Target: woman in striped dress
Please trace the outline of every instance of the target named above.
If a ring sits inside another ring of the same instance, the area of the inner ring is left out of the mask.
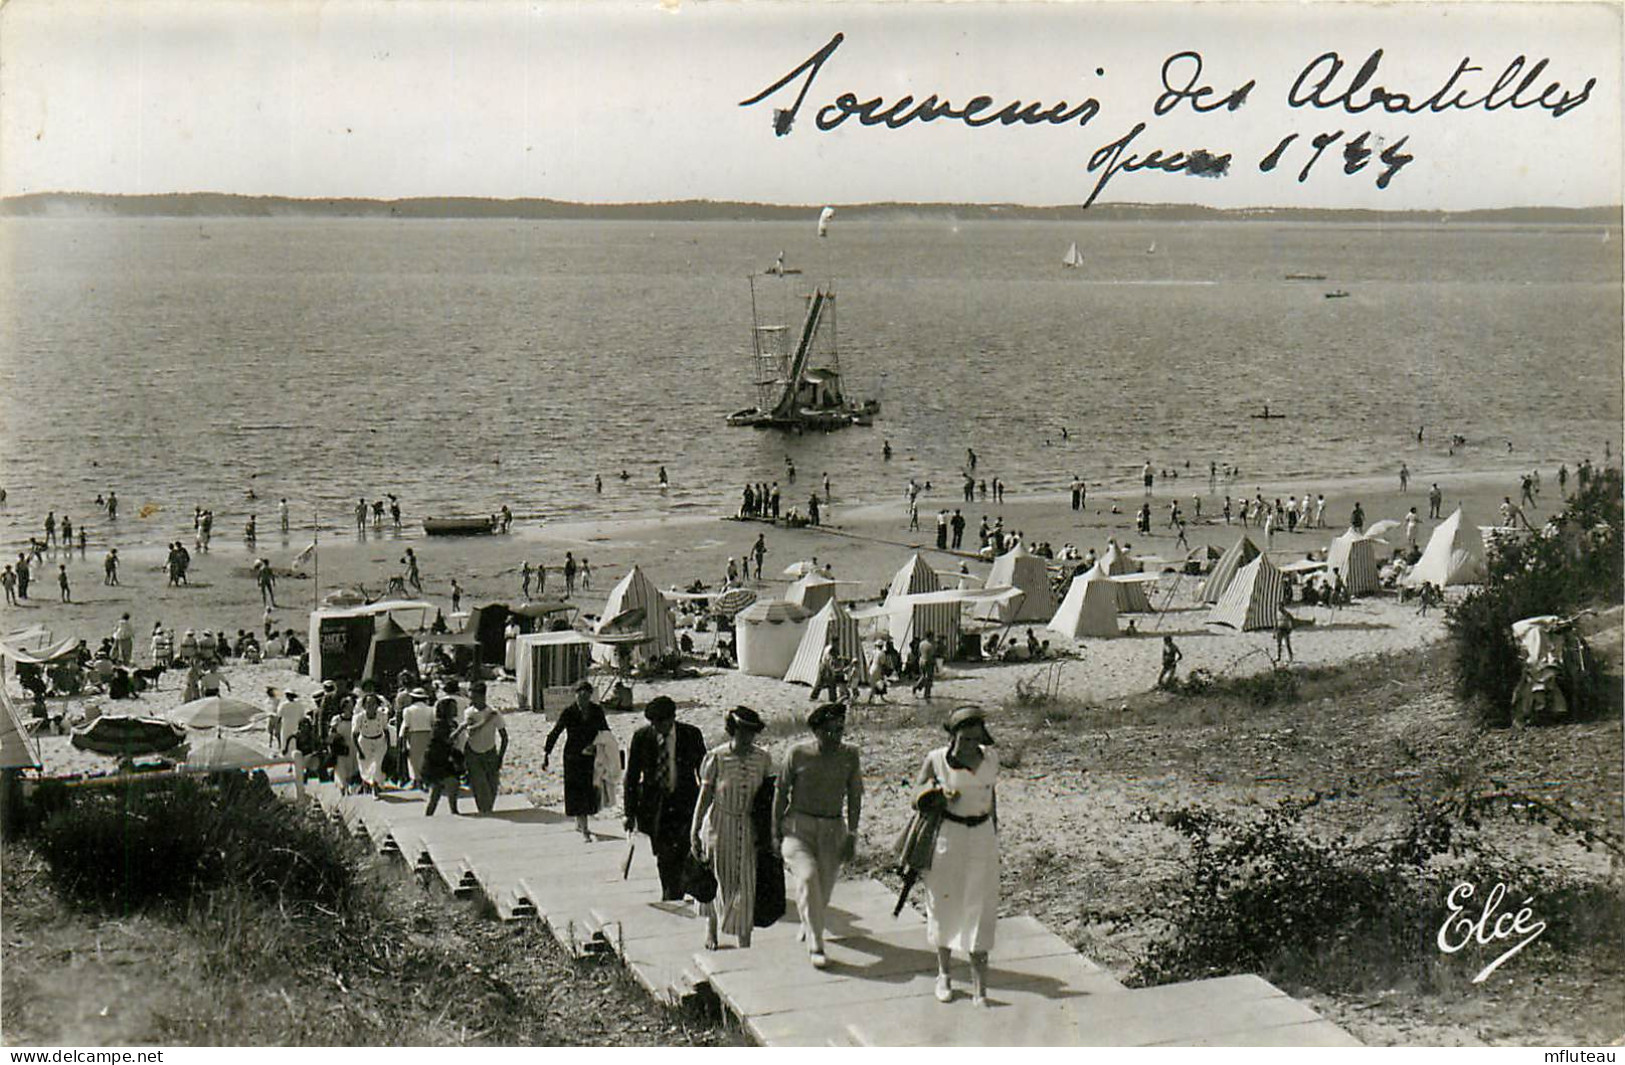
[[[718,884],[717,897],[708,907],[707,949],[717,949],[719,920],[721,929],[737,937],[740,948],[749,948],[753,929],[756,884],[757,850],[752,814],[756,793],[771,772],[771,757],[754,743],[764,724],[755,710],[740,706],[729,712],[724,723],[729,742],[708,752],[700,768],[701,788],[691,828],[691,850],[709,862]]]

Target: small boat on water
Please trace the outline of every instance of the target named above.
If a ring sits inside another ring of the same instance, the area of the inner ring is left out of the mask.
[[[1290,273],[1285,275],[1285,280],[1297,280],[1322,281],[1326,279],[1326,275],[1319,274]]]
[[[1334,290],[1324,294],[1324,298],[1331,299],[1347,298],[1350,294],[1347,290]]]
[[[1062,260],[1062,264],[1063,268],[1075,268],[1081,266],[1083,261],[1076,242],[1074,241],[1070,245]]]
[[[766,276],[785,276],[800,275],[803,271],[799,268],[787,267],[785,260],[785,253],[781,251],[778,255],[773,265],[763,271]]]
[[[1268,419],[1270,420],[1286,418],[1285,414],[1271,412],[1269,406],[1265,405],[1260,412],[1250,414],[1249,417],[1253,419]]]
[[[425,534],[431,536],[484,535],[496,533],[498,526],[497,518],[489,515],[475,516],[430,517],[423,520]]]

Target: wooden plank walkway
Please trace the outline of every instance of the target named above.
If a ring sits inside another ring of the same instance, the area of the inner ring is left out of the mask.
[[[341,796],[333,785],[312,785],[309,792],[330,814],[385,853],[395,854],[460,895],[482,893],[503,919],[541,918],[559,943],[574,954],[614,952],[656,999],[673,1004],[698,994],[714,994],[756,1042],[766,1046],[829,1045],[1236,1045],[1355,1046],[1357,1040],[1257,976],[1241,976],[1130,990],[1029,915],[1001,919],[991,963],[989,1006],[972,1007],[964,961],[955,975],[957,1001],[945,1005],[934,1000],[935,957],[925,940],[923,917],[910,908],[893,918],[894,892],[870,878],[842,880],[835,892],[826,947],[831,965],[821,972],[810,966],[792,914],[770,928],[757,930],[751,950],[703,951],[704,921],[692,904],[660,902],[657,872],[646,840],[640,837],[630,875],[621,876],[628,843],[618,824],[602,819],[598,843],[584,844],[570,818],[511,794],[500,797],[493,815],[424,817],[424,797],[404,790],[379,797]]]

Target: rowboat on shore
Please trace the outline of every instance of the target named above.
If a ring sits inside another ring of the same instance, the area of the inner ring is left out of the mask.
[[[425,534],[431,536],[488,535],[496,532],[498,527],[497,519],[490,515],[472,516],[430,517],[423,520]]]

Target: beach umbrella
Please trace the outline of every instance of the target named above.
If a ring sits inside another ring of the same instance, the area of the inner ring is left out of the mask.
[[[637,630],[646,617],[646,610],[642,607],[631,607],[616,614],[600,623],[598,630],[599,634],[608,636],[613,635],[627,634],[632,630]]]
[[[732,617],[756,602],[758,595],[754,590],[739,588],[731,588],[718,595],[712,604],[712,611],[724,617]]]
[[[276,755],[263,748],[231,736],[217,735],[193,746],[186,758],[184,763],[188,768],[207,771],[223,771],[245,769],[287,762],[287,758]]]
[[[783,571],[783,575],[798,578],[819,570],[819,564],[814,560],[809,559],[796,562],[790,565]]]
[[[244,727],[263,719],[268,714],[267,710],[244,701],[215,694],[183,704],[168,714],[169,719],[194,728],[225,728],[232,729]]]
[[[173,722],[158,718],[107,715],[98,718],[89,725],[75,730],[69,741],[77,749],[128,758],[172,750],[181,745],[185,737],[184,730]]]
[[[1401,521],[1393,519],[1385,519],[1372,524],[1364,531],[1363,535],[1368,538],[1381,537],[1389,531],[1402,525]]]
[[[532,600],[517,604],[510,604],[507,608],[510,613],[529,618],[545,617],[551,614],[575,609],[574,604],[559,600]]]

